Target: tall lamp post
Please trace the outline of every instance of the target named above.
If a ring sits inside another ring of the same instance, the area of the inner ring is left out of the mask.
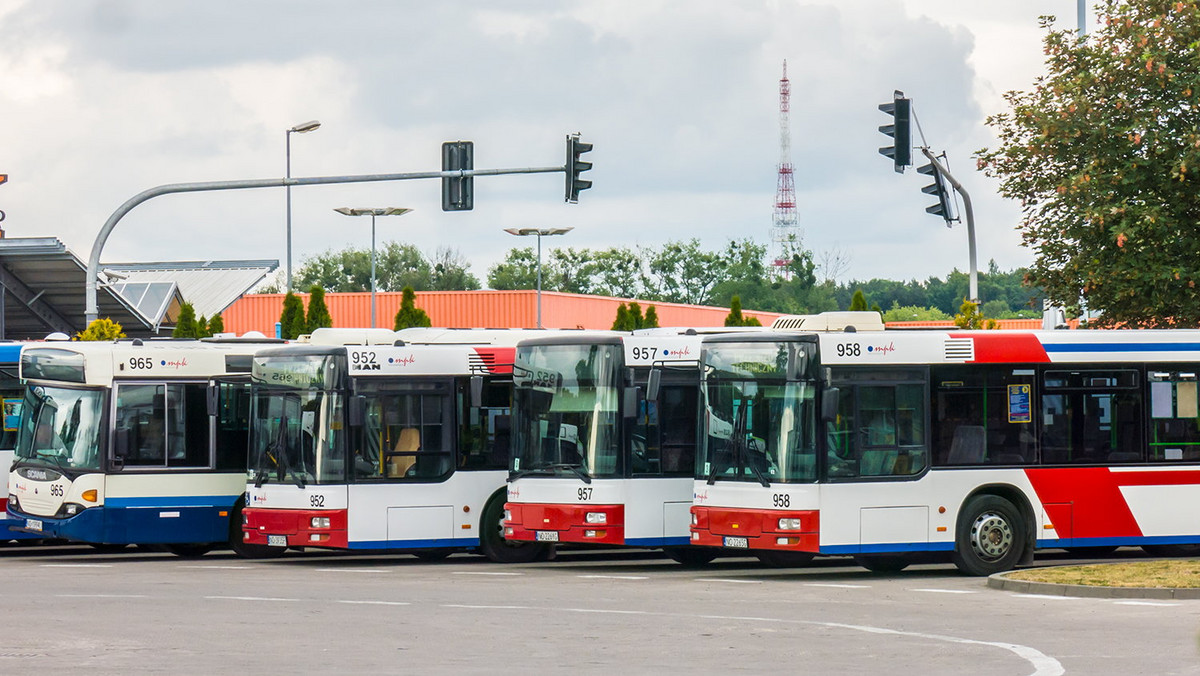
[[[571,231],[574,227],[564,227],[560,228],[506,228],[505,232],[517,236],[537,236],[537,291],[536,298],[537,328],[542,328],[541,296],[542,276],[541,253],[541,237],[546,236],[563,235]]]
[[[292,288],[292,233],[291,220],[290,149],[290,136],[294,133],[307,133],[317,129],[322,125],[318,120],[312,120],[289,128],[285,133],[285,173],[286,209],[286,291],[290,292]]]
[[[399,216],[409,213],[413,209],[405,208],[357,208],[344,207],[333,209],[339,213],[349,216],[371,216],[371,328],[376,328],[376,235],[375,220],[377,216]]]

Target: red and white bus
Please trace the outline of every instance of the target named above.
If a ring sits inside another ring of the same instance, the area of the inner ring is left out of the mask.
[[[530,561],[550,555],[551,546],[505,542],[500,526],[509,458],[513,352],[516,341],[534,331],[486,330],[382,332],[315,331],[310,342],[261,352],[254,359],[247,502],[243,523],[245,542],[273,547],[400,550],[433,560],[457,550],[477,549],[496,562]],[[343,345],[346,339],[365,344]]]
[[[609,332],[589,332],[527,340],[518,344],[514,369],[514,448],[505,519],[505,535],[510,541],[561,542],[663,548],[674,559],[695,564],[710,561],[718,550],[690,546],[689,526],[696,444],[700,335],[664,331],[647,336]],[[652,369],[656,374],[653,386],[646,387]]]
[[[915,552],[949,552],[960,570],[977,576],[1002,571],[1029,560],[1036,548],[1100,549],[1137,545],[1154,554],[1174,555],[1200,553],[1200,395],[1200,331],[975,331],[942,330],[724,335],[706,337],[701,352],[704,374],[702,431],[694,493],[692,543],[746,550],[853,556],[870,570],[902,570]]]

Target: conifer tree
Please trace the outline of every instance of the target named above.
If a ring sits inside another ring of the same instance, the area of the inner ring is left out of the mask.
[[[399,330],[411,327],[431,327],[431,319],[425,311],[415,306],[415,293],[412,287],[406,286],[402,291],[402,299],[401,306],[395,317],[394,330]]]
[[[302,299],[289,291],[285,296],[283,302],[283,308],[280,320],[281,326],[281,337],[288,340],[294,340],[306,331],[305,309]]]
[[[318,328],[325,328],[332,327],[332,319],[325,301],[325,289],[318,285],[313,285],[310,290],[310,295],[306,320],[307,332],[311,333]]]

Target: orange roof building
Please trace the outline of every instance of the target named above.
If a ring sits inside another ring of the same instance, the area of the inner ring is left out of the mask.
[[[434,291],[416,292],[415,305],[429,315],[433,326],[452,328],[531,328],[537,324],[537,292],[533,290]],[[610,329],[620,303],[638,302],[644,313],[648,306],[654,305],[661,326],[722,326],[730,309],[718,307],[641,301],[628,299],[542,291],[542,326],[551,328]],[[252,294],[241,297],[222,314],[225,330],[239,334],[254,330],[272,337],[282,312],[283,294]],[[335,328],[358,328],[370,326],[370,292],[349,293],[327,293],[325,299]],[[379,292],[376,296],[376,327],[391,329],[402,298],[401,292]],[[765,326],[781,314],[743,310],[743,316],[757,318]],[[308,294],[297,294],[308,307]]]

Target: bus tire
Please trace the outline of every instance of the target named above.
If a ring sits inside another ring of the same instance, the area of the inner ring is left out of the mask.
[[[853,556],[853,560],[860,566],[872,572],[879,573],[894,573],[902,571],[912,563],[911,558],[905,555],[887,554],[865,554]]]
[[[1026,545],[1026,524],[1019,510],[1009,501],[993,494],[975,495],[967,501],[959,515],[952,561],[966,575],[985,576],[1012,569],[1020,560]]]
[[[700,566],[708,564],[716,558],[718,552],[714,548],[690,546],[666,547],[663,550],[667,557],[680,564],[686,566]]]
[[[1142,549],[1151,556],[1162,557],[1190,557],[1200,555],[1200,544],[1164,544],[1160,545],[1143,545]]]
[[[503,514],[507,491],[501,490],[494,494],[485,505],[480,523],[480,552],[492,562],[501,563],[526,563],[548,559],[551,555],[549,551],[553,546],[548,544],[529,542],[512,542],[504,539]]]
[[[213,543],[174,543],[165,545],[165,549],[169,552],[183,558],[198,558],[206,554],[213,549]]]
[[[807,566],[814,559],[815,555],[809,552],[778,551],[772,550],[765,550],[754,553],[760,562],[770,567],[779,568],[794,568]]]

